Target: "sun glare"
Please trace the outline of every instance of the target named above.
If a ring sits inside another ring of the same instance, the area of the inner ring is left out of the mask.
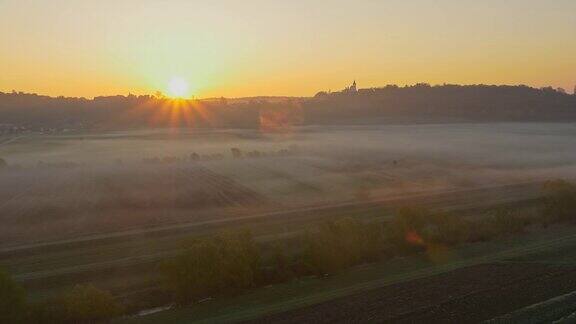
[[[189,86],[187,81],[182,78],[175,77],[170,80],[168,84],[168,92],[169,96],[177,98],[183,98],[188,96],[189,94]]]

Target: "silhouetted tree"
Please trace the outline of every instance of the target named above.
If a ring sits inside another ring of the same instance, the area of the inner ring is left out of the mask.
[[[260,128],[267,125],[276,127],[290,125],[339,123],[352,119],[365,120],[368,124],[382,120],[374,117],[399,118],[436,118],[440,119],[497,120],[576,120],[575,96],[568,96],[551,87],[537,89],[521,85],[515,86],[474,85],[468,86],[415,84],[417,85],[400,87],[393,85],[379,88],[361,89],[353,95],[339,93],[321,93],[311,98],[273,98],[231,99],[224,101],[217,99],[200,100],[193,103],[204,105],[211,118],[192,118],[195,122],[189,127],[227,127]],[[109,127],[148,126],[152,119],[158,124],[172,125],[170,119],[158,120],[156,112],[168,102],[160,93],[155,96],[116,96],[96,97],[91,100],[83,98],[58,98],[22,93],[0,93],[0,112],[3,124],[17,125],[10,128],[9,132],[20,132],[22,124],[32,128],[78,128],[87,128],[105,125]],[[117,118],[129,114],[130,118]]]

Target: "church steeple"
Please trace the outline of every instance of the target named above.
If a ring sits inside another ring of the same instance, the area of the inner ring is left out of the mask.
[[[343,90],[342,89],[342,93],[351,94],[357,93],[357,84],[355,80],[354,79],[353,84],[347,87]]]

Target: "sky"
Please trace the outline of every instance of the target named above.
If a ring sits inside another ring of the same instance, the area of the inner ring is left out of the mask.
[[[360,88],[376,87],[388,84],[441,83],[474,84],[525,84],[537,87],[545,86],[562,87],[571,92],[576,84],[576,0],[570,0],[314,0],[98,0],[0,0],[0,91],[20,91],[51,95],[92,97],[102,95],[167,93],[175,82],[187,97],[237,97],[263,95],[310,96],[321,90],[340,90],[356,79]]]

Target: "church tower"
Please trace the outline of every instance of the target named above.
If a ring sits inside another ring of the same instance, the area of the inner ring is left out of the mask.
[[[341,91],[341,93],[348,94],[353,94],[357,93],[357,85],[355,79],[352,84]]]

